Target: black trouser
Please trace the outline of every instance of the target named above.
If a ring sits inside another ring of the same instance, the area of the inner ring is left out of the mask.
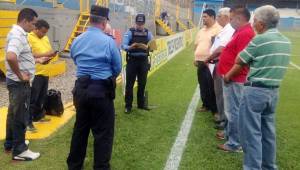
[[[146,85],[147,80],[147,76],[149,69],[148,57],[143,57],[137,56],[139,57],[129,57],[126,68],[126,80],[125,99],[125,107],[128,108],[132,108],[133,96],[133,89],[136,78],[137,77],[138,86],[137,89],[137,103],[138,107],[143,107],[145,106],[145,102],[144,93]]]
[[[44,117],[45,115],[44,111],[43,110],[43,105],[45,101],[47,94],[49,78],[48,76],[36,75],[33,81],[31,89],[30,109],[30,118],[29,123],[32,123],[32,121],[37,121]]]
[[[214,91],[213,79],[209,69],[207,65],[204,62],[198,61],[198,68],[197,70],[198,82],[200,86],[200,95],[203,103],[203,107],[204,107],[208,108],[211,112],[215,113],[217,112],[216,99]]]
[[[27,146],[25,143],[25,139],[26,127],[28,123],[29,115],[30,93],[30,87],[29,83],[21,82],[12,82],[14,83],[8,85],[7,87],[9,92],[9,102],[8,113],[6,123],[6,140],[4,145],[5,149],[13,149],[13,151],[12,155],[14,156],[18,155],[29,148]]]
[[[73,93],[74,104],[76,109],[76,119],[73,131],[72,139],[71,143],[70,152],[67,160],[68,168],[70,170],[81,170],[85,158],[88,139],[89,133],[91,128],[94,138],[94,169],[105,170],[110,168],[109,162],[111,158],[112,147],[114,134],[114,127],[115,113],[113,99],[105,94],[105,89],[102,85],[93,84],[83,85],[76,80],[75,87]]]

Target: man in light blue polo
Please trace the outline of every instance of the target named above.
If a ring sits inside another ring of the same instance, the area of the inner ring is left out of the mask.
[[[91,129],[94,139],[94,169],[101,169],[106,170],[110,169],[110,163],[114,134],[114,129],[115,113],[113,100],[115,96],[115,79],[119,74],[121,70],[121,56],[114,40],[104,32],[108,19],[109,9],[102,6],[92,5],[90,15],[90,22],[91,26],[82,34],[75,39],[71,47],[71,56],[77,68],[77,79],[73,91],[74,105],[76,109],[76,121],[74,127],[69,156],[67,161],[69,170],[73,170],[82,169],[85,157],[89,134]]]
[[[250,66],[250,73],[248,76],[248,82],[245,83],[239,112],[240,139],[244,153],[244,157],[243,170],[260,170],[262,169],[273,170],[277,169],[276,162],[276,145],[275,122],[275,112],[278,99],[278,89],[284,76],[289,63],[291,48],[291,42],[276,29],[278,22],[280,18],[279,13],[276,8],[270,5],[266,5],[256,9],[254,13],[254,28],[258,34],[249,44],[247,48],[242,51],[237,59],[234,67],[226,74],[224,79],[228,80],[240,71],[242,67]]]

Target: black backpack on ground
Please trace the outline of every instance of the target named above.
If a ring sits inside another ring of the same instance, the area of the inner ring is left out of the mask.
[[[61,97],[61,92],[57,90],[51,89],[47,91],[47,94],[44,105],[45,114],[50,115],[57,116],[61,116],[63,114],[64,110],[64,109]]]

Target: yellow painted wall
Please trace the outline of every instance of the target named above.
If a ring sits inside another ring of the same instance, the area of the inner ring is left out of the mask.
[[[0,0],[0,2],[7,2],[16,4],[16,0]]]
[[[11,26],[17,22],[16,20],[17,20],[18,11],[2,10],[0,10],[0,70],[5,73],[4,54],[5,54],[4,49],[5,51],[6,37],[11,28]],[[0,2],[7,2],[12,0],[0,0]]]

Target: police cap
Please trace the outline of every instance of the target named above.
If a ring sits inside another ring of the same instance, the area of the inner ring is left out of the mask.
[[[109,8],[104,7],[96,5],[92,5],[91,8],[90,14],[92,15],[99,16],[107,18],[108,21],[109,19]]]
[[[145,19],[146,19],[144,14],[137,14],[136,19],[136,23],[145,23]]]

